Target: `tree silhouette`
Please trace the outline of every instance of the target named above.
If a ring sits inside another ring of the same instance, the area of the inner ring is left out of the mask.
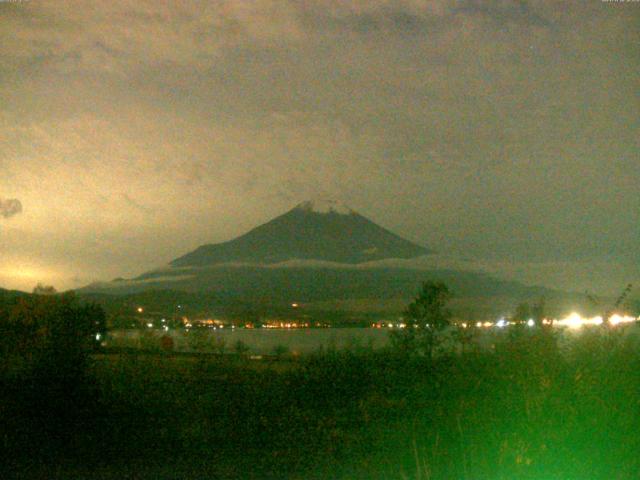
[[[75,380],[84,373],[88,357],[97,340],[103,338],[106,329],[104,312],[101,307],[91,304],[81,305],[73,293],[64,294],[35,294],[18,298],[6,307],[4,318],[0,318],[1,344],[6,355],[22,359],[26,370],[23,375],[31,374],[53,379],[66,378]]]
[[[537,326],[543,326],[543,321],[545,317],[545,298],[541,297],[536,304],[533,305],[531,309],[531,315],[534,321]]]
[[[405,328],[393,333],[392,340],[396,347],[408,353],[421,353],[431,358],[438,341],[439,334],[451,324],[451,311],[446,307],[452,295],[447,285],[442,282],[427,281],[422,284],[421,290],[415,299],[407,307],[403,313]]]
[[[532,310],[528,303],[524,302],[518,304],[512,317],[512,320],[516,322],[521,323],[528,321],[532,315]]]
[[[33,292],[33,294],[38,295],[53,295],[57,294],[57,290],[53,286],[47,285],[41,284],[43,283],[39,283],[34,287]]]

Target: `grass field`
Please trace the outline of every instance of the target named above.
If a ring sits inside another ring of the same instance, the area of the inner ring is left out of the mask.
[[[590,331],[559,347],[552,333],[520,332],[491,352],[473,352],[431,360],[390,351],[360,348],[344,351],[326,351],[296,360],[252,361],[235,356],[139,354],[95,355],[82,378],[38,377],[4,378],[0,411],[5,478],[115,478],[360,479],[534,479],[636,479],[640,466],[640,358],[637,325],[625,337],[615,332]]]

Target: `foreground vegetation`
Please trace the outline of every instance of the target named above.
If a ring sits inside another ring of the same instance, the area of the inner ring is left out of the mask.
[[[87,309],[69,300],[40,299],[48,304],[39,314],[30,345],[18,350],[4,344],[5,352],[12,352],[10,369],[4,354],[0,393],[0,445],[4,478],[99,478],[386,479],[633,479],[640,470],[640,356],[637,325],[625,334],[603,329],[588,331],[570,342],[558,342],[557,333],[540,328],[516,329],[492,351],[466,351],[462,354],[429,356],[399,347],[383,351],[356,347],[344,351],[326,350],[300,360],[284,356],[278,361],[252,361],[240,355],[96,354],[79,339],[60,348],[47,349],[52,343],[34,341],[67,314],[78,320]],[[3,328],[10,330],[5,309]],[[16,364],[20,351],[25,361]]]

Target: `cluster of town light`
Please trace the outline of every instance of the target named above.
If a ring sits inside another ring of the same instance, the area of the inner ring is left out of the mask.
[[[566,327],[572,329],[578,329],[584,326],[602,325],[604,321],[602,316],[584,317],[575,312],[573,312],[566,317],[559,319],[543,319],[541,324],[559,327]],[[311,324],[303,322],[288,322],[274,321],[263,324],[261,328],[283,328],[287,329],[296,328],[309,328]],[[476,328],[493,328],[491,327],[503,328],[513,325],[519,324],[521,322],[510,321],[503,317],[494,322],[488,321],[474,323]],[[640,321],[640,317],[635,317],[627,315],[613,314],[608,319],[608,323],[613,326]],[[407,324],[403,322],[378,322],[371,325],[374,328],[406,328]],[[216,329],[221,329],[225,327],[222,321],[207,319],[194,321],[201,326],[206,326]],[[183,324],[188,329],[192,327],[193,323],[183,316]],[[537,323],[531,318],[524,323],[529,327],[534,327]],[[465,322],[458,324],[463,328],[467,328],[472,324]],[[143,307],[139,307],[135,309],[139,313],[145,312]],[[154,328],[154,323],[147,323],[147,328]],[[254,328],[253,324],[246,324],[244,328]],[[290,306],[297,309],[300,304],[294,303]],[[168,331],[169,329],[168,325],[162,325],[163,330]],[[316,326],[329,326],[327,325],[317,323]],[[162,323],[165,324],[166,319],[162,319]],[[230,328],[235,328],[235,325],[231,325]],[[97,336],[95,340],[100,340]]]
[[[560,320],[554,320],[554,325],[558,325],[576,329],[583,326],[594,325],[601,325],[604,321],[601,316],[597,316],[589,318],[583,317],[575,312]],[[608,318],[608,322],[613,326],[621,324],[634,322],[638,320],[636,317],[625,315],[614,314]]]
[[[565,327],[573,329],[578,329],[584,326],[602,325],[604,321],[602,316],[584,317],[574,312],[563,318],[559,319],[546,319],[541,320],[543,325],[558,327]],[[474,323],[476,328],[491,328],[495,327],[501,329],[513,325],[521,324],[521,322],[509,321],[504,316],[494,322],[488,321]],[[608,319],[608,323],[613,326],[640,321],[640,317],[636,317],[625,315],[613,314]],[[374,328],[398,328],[402,329],[407,327],[407,323],[380,322],[370,325]],[[529,319],[524,323],[529,327],[533,327],[537,324],[533,319]],[[458,324],[463,328],[467,328],[474,325],[466,322]],[[417,324],[413,326],[417,329]]]
[[[602,316],[584,317],[575,312],[573,312],[566,317],[559,319],[543,319],[541,324],[559,327],[567,327],[573,329],[578,329],[584,326],[602,325],[604,321]],[[636,318],[634,316],[614,314],[609,317],[608,322],[613,326],[621,324],[630,323],[640,321],[640,317]],[[509,321],[504,318],[500,318],[497,322],[477,322],[475,327],[484,328],[494,327],[503,328],[508,326],[517,324],[518,322]],[[526,323],[526,326],[533,327],[537,324],[533,319],[529,319]],[[464,323],[462,325],[465,329],[468,325]]]
[[[264,323],[261,327],[271,329],[278,328],[283,329],[310,328],[310,324],[307,322],[281,322],[283,321],[278,322]]]

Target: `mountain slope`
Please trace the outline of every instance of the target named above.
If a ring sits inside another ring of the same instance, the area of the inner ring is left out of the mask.
[[[82,295],[139,295],[154,291],[159,303],[163,293],[171,291],[187,300],[195,296],[202,309],[215,311],[219,308],[232,308],[236,305],[260,305],[272,308],[298,302],[348,305],[353,300],[375,307],[380,302],[388,306],[408,301],[420,287],[421,282],[428,279],[445,281],[453,290],[458,301],[467,303],[475,309],[481,304],[486,312],[500,313],[505,307],[527,299],[563,297],[559,292],[500,279],[471,269],[439,267],[429,264],[429,250],[404,239],[351,210],[333,202],[320,203],[304,202],[289,211],[235,239],[224,243],[205,245],[173,261],[170,265],[144,273],[136,278],[93,284],[79,290]]]
[[[204,245],[193,251],[171,262],[171,266],[180,267],[190,266],[200,267],[223,263],[242,262],[271,264],[294,259],[320,260],[351,264],[390,258],[412,258],[429,253],[427,249],[402,238],[353,211],[334,202],[325,203],[303,202],[288,212],[264,224],[233,240],[224,243]]]

